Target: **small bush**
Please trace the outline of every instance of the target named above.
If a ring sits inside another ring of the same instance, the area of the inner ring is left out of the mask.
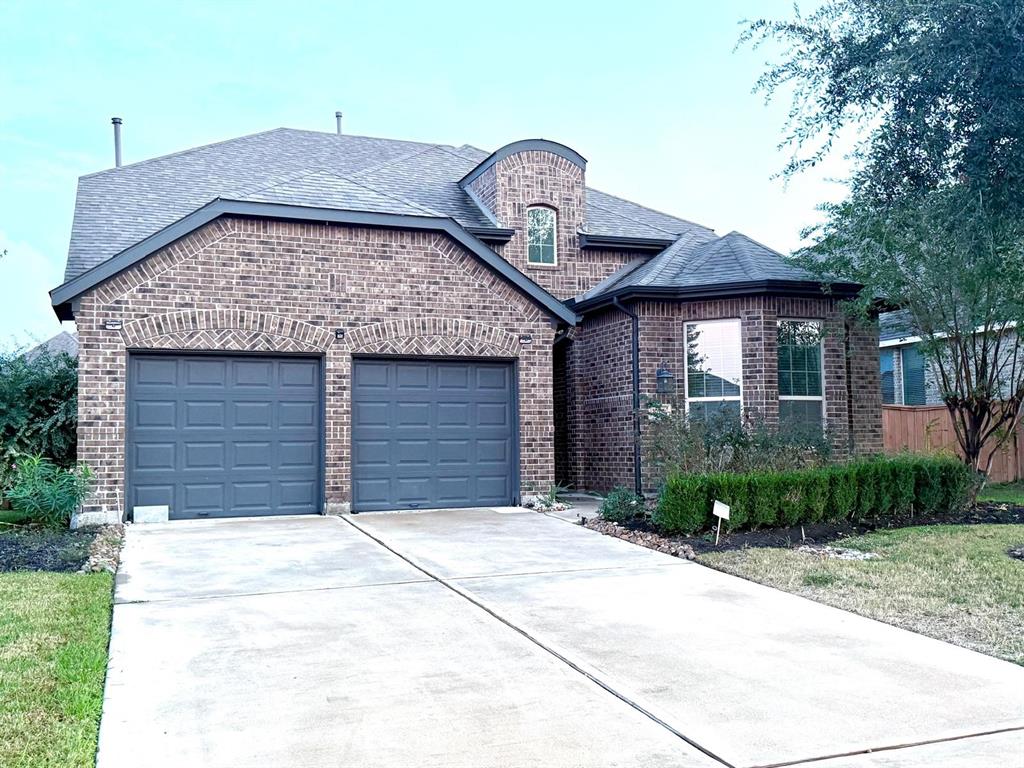
[[[962,507],[971,496],[976,478],[970,468],[955,459],[912,456],[866,459],[828,467],[781,471],[754,471],[743,473],[688,474],[674,473],[669,477],[652,520],[661,531],[667,533],[693,533],[712,524],[711,504],[716,499],[731,506],[729,530],[783,525],[788,526],[821,521],[877,520],[915,510],[931,514],[950,512]]]
[[[781,478],[786,476],[772,472],[756,472],[751,474],[750,484],[752,495],[750,522],[753,528],[774,526],[777,522],[780,502],[780,492],[782,488]]]
[[[806,505],[806,522],[815,523],[823,521],[829,508],[829,473],[823,469],[815,469],[805,472],[805,484],[804,488]]]
[[[31,357],[16,353],[0,353],[0,483],[5,488],[9,485],[12,468],[19,456],[43,454],[60,467],[74,467],[76,458],[77,418],[77,361],[65,354],[52,355],[44,352]]]
[[[11,479],[11,486],[6,495],[15,511],[25,514],[32,520],[54,527],[67,525],[71,516],[81,505],[91,491],[93,476],[88,467],[83,464],[71,469],[61,468],[48,459],[38,456],[20,458],[16,461]]]
[[[706,526],[711,516],[712,491],[714,487],[713,479],[707,475],[690,475],[678,473],[670,476],[666,482],[652,518],[655,525],[660,531],[670,534],[692,534]]]
[[[751,492],[750,476],[745,473],[720,473],[713,478],[714,486],[713,490],[714,498],[721,501],[730,507],[730,517],[727,523],[728,530],[736,530],[745,527],[749,521],[749,515]]]
[[[643,498],[630,489],[620,486],[611,491],[605,498],[600,509],[601,515],[607,520],[618,523],[624,523],[642,516],[645,510]]]

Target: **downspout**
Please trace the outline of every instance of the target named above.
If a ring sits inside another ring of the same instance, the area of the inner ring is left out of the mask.
[[[618,297],[613,297],[612,304],[621,312],[631,319],[632,363],[632,394],[635,492],[639,495],[643,494],[641,459],[640,399],[639,335],[639,317],[632,310],[628,309],[619,301]]]

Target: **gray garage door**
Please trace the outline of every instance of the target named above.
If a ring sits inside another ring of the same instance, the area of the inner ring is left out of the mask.
[[[127,493],[129,510],[136,505],[169,505],[171,519],[313,513],[320,512],[321,476],[321,380],[319,359],[291,357],[132,354],[129,359],[127,419]]]
[[[377,359],[353,361],[352,465],[354,511],[393,509],[511,505],[515,491],[515,430],[513,369],[511,363],[454,361]]]

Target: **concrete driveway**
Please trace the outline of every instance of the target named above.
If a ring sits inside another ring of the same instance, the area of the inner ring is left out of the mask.
[[[100,738],[99,768],[150,766],[546,766],[771,766],[805,764],[823,768],[1024,766],[1024,669],[615,540],[551,517],[518,510],[460,510],[312,518],[177,523],[130,528],[118,577],[109,673]]]

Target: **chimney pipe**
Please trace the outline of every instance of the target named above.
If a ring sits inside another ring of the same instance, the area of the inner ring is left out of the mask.
[[[336,119],[336,129],[338,135],[342,135],[342,119],[343,115],[341,111],[336,111],[335,115]]]
[[[121,129],[122,120],[120,117],[113,117],[111,121],[114,128],[115,167],[121,167],[122,163]]]

